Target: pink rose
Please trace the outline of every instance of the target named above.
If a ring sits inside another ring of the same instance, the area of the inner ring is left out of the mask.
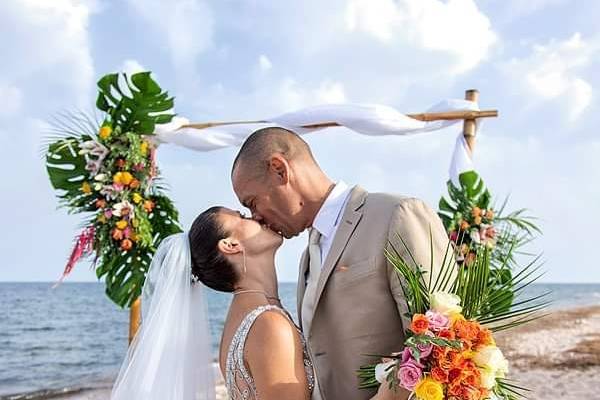
[[[443,329],[447,329],[449,326],[449,318],[442,314],[432,311],[427,311],[425,314],[429,321],[429,325],[430,329],[434,331],[438,331]]]
[[[458,232],[456,231],[452,231],[450,234],[450,239],[451,241],[456,243],[458,240]]]
[[[433,344],[432,343],[428,343],[426,344],[417,344],[417,348],[419,349],[420,354],[419,361],[429,356],[432,352],[433,348]]]
[[[412,391],[416,385],[422,377],[422,369],[420,365],[415,362],[411,360],[407,362],[400,365],[397,376],[401,386],[407,389]]]

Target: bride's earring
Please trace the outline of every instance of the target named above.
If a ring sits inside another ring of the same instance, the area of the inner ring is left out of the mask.
[[[245,250],[242,250],[243,260],[243,275],[245,276],[247,271],[246,262],[246,255]]]

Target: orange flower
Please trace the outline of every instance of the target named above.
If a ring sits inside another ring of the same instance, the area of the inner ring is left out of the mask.
[[[143,209],[144,207],[145,211],[149,213],[152,212],[152,211],[155,206],[154,202],[150,200],[145,200],[143,204]]]
[[[129,186],[132,189],[136,189],[140,187],[140,181],[134,178],[130,183]]]
[[[482,213],[482,210],[478,207],[477,206],[473,208],[471,213],[474,218],[480,217]]]
[[[119,229],[115,228],[112,232],[112,238],[115,240],[119,240],[123,239],[123,231]]]
[[[495,341],[492,335],[492,333],[489,329],[482,327],[479,333],[478,338],[478,344],[483,345],[494,345]]]
[[[464,220],[462,220],[460,225],[460,229],[464,231],[466,231],[470,226],[468,222]]]
[[[419,335],[423,334],[427,331],[429,327],[429,323],[428,319],[425,315],[421,314],[415,314],[413,316],[411,325],[410,330],[414,332],[415,334]]]
[[[480,225],[482,222],[482,217],[480,216],[478,216],[474,218],[474,222],[476,225]]]
[[[95,206],[100,209],[102,209],[106,207],[106,201],[103,199],[97,199],[95,203]]]
[[[452,328],[456,334],[456,336],[462,339],[465,339],[469,341],[475,341],[478,337],[480,330],[480,325],[476,322],[458,319],[453,323]]]
[[[447,383],[448,381],[448,373],[443,369],[439,367],[435,367],[431,370],[431,374],[432,378],[441,383]]]
[[[121,243],[121,249],[127,251],[131,249],[133,245],[133,242],[129,239],[123,239]]]
[[[105,140],[109,137],[112,132],[112,128],[109,126],[102,126],[99,131],[98,135],[101,139]]]
[[[115,165],[119,168],[124,168],[126,164],[126,161],[123,159],[120,158],[115,161]]]
[[[455,339],[455,335],[454,331],[447,329],[442,329],[438,334],[439,337],[447,339],[453,340]]]

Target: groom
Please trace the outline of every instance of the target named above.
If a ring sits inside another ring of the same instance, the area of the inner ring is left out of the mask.
[[[256,131],[243,144],[233,164],[232,179],[234,191],[243,205],[250,209],[255,219],[289,239],[309,228],[309,243],[301,258],[297,295],[299,320],[311,354],[317,379],[313,399],[370,399],[374,390],[360,390],[356,372],[360,366],[377,360],[366,354],[388,354],[402,350],[404,339],[403,331],[408,328],[407,309],[399,277],[384,255],[384,249],[394,246],[407,261],[412,260],[397,236],[402,237],[415,261],[427,270],[424,279],[429,279],[431,256],[438,266],[442,261],[447,249],[448,239],[439,217],[421,200],[381,193],[369,193],[359,186],[349,187],[343,182],[334,183],[319,167],[306,142],[298,135],[286,129],[273,127]],[[404,392],[394,396],[404,400],[408,395]]]

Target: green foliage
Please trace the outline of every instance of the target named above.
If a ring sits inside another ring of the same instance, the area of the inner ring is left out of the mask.
[[[150,71],[131,75],[107,74],[98,81],[97,107],[105,113],[102,124],[92,122],[92,118],[79,114],[63,115],[55,132],[59,135],[49,144],[46,156],[46,167],[51,184],[56,190],[60,203],[73,213],[83,213],[85,226],[93,225],[95,232],[94,242],[96,275],[106,283],[106,295],[120,307],[130,306],[141,293],[145,277],[156,249],[162,240],[170,235],[181,232],[176,208],[157,183],[159,178],[152,154],[153,146],[144,136],[152,135],[156,124],[170,122],[174,115],[169,112],[173,107],[173,101],[150,76]],[[114,214],[115,208],[124,204],[132,205],[129,213],[119,216]],[[127,184],[118,175],[126,175]],[[126,223],[126,228],[119,228],[119,224]]]

